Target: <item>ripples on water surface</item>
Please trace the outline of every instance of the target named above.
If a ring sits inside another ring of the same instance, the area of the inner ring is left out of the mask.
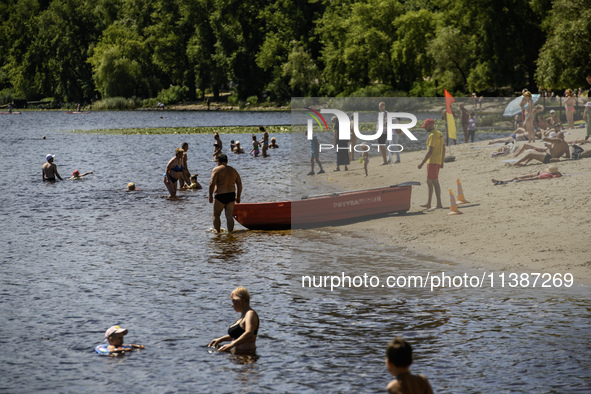
[[[439,392],[582,392],[590,390],[589,288],[578,287],[565,290],[451,290],[443,291],[379,289],[301,292],[295,285],[300,274],[328,274],[341,271],[382,275],[422,274],[439,270],[453,271],[455,267],[425,259],[337,229],[266,233],[245,231],[217,236],[211,233],[211,208],[205,191],[181,192],[178,201],[167,200],[162,178],[164,167],[182,141],[190,142],[189,164],[205,186],[211,169],[211,137],[199,135],[117,136],[71,134],[66,131],[78,128],[155,127],[163,113],[111,112],[87,115],[94,118],[77,118],[59,113],[31,113],[2,118],[0,181],[4,192],[0,209],[1,317],[0,391],[96,392],[110,390],[141,392],[382,392],[390,378],[384,366],[384,347],[392,337],[403,334],[416,349],[415,371],[425,373]],[[272,158],[229,157],[242,174],[245,186],[244,201],[289,199],[289,137],[277,136],[282,149],[271,152]],[[230,306],[229,293],[236,285],[245,285],[253,294],[253,305],[262,319],[255,363],[233,355],[211,353],[203,346],[224,332],[237,317]],[[145,344],[148,349],[115,359],[99,357],[92,351],[112,323],[130,329],[125,341]],[[40,168],[47,153],[55,153],[60,174],[65,178],[75,170],[96,172],[85,181],[42,184]],[[224,114],[229,125],[288,124],[288,114],[264,114],[265,121],[238,114]],[[184,118],[166,126],[193,126],[201,122],[200,113],[169,114]],[[131,180],[143,191],[131,194],[123,191]],[[225,145],[233,137],[222,136]]]

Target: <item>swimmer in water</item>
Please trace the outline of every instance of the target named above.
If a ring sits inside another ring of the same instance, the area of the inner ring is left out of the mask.
[[[107,353],[111,355],[115,355],[123,353],[126,351],[132,351],[136,349],[145,349],[144,345],[131,344],[125,345],[123,344],[124,340],[124,336],[128,333],[127,329],[116,326],[111,326],[105,333],[105,340],[108,344],[107,346],[103,345],[100,345],[95,348],[96,353]]]
[[[68,180],[79,180],[83,178],[88,175],[93,174],[93,172],[92,171],[81,174],[80,173],[77,169],[73,173],[72,177],[65,179]]]

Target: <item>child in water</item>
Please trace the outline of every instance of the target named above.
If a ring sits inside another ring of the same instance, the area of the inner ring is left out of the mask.
[[[122,354],[126,351],[132,351],[136,349],[144,349],[146,346],[133,344],[123,345],[124,337],[128,332],[128,330],[117,326],[111,326],[105,333],[105,341],[108,343],[99,345],[95,348],[95,352],[99,354],[106,355],[110,355],[115,356],[119,354]]]
[[[192,183],[191,184],[188,188],[197,190],[202,189],[202,186],[197,182],[197,178],[198,174],[195,174],[190,177]]]
[[[82,174],[77,170],[76,169],[73,173],[72,177],[71,177],[66,180],[79,180],[88,175],[93,173],[92,171]]]
[[[258,142],[255,134],[252,135],[253,143],[252,141],[253,148],[249,153],[249,154],[253,154],[253,152],[255,157],[257,157],[259,154],[259,146],[260,146],[259,142]]]
[[[127,186],[127,190],[125,191],[140,191],[140,189],[136,188],[136,186],[134,182],[129,182]]]
[[[412,346],[401,337],[397,337],[389,343],[386,349],[386,364],[388,371],[397,378],[390,382],[387,387],[387,392],[393,394],[403,393],[406,394],[413,394],[417,393],[426,394],[433,394],[433,391],[426,377],[422,374],[414,375],[410,373],[409,368],[412,363]]]

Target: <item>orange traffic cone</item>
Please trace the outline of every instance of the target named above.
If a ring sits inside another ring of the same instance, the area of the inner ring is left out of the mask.
[[[457,179],[457,189],[458,195],[457,200],[459,204],[463,204],[468,203],[470,202],[466,200],[463,192],[461,184],[460,179]]]
[[[449,189],[450,195],[450,212],[448,212],[448,215],[453,215],[462,214],[462,212],[458,210],[458,206],[457,206],[453,191],[453,189]]]

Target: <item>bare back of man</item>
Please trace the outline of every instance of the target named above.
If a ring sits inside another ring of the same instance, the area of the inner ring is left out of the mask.
[[[209,187],[209,201],[214,204],[213,209],[213,219],[214,229],[219,233],[221,226],[221,222],[220,217],[224,210],[227,222],[228,232],[232,232],[234,227],[233,210],[235,203],[239,203],[242,190],[242,185],[240,176],[236,170],[232,167],[227,165],[227,156],[223,154],[218,156],[218,166],[213,169]]]
[[[57,176],[60,180],[63,180],[59,174],[57,170],[57,167],[55,163],[51,162],[47,162],[42,166],[42,170],[43,180],[46,181],[55,181]]]

